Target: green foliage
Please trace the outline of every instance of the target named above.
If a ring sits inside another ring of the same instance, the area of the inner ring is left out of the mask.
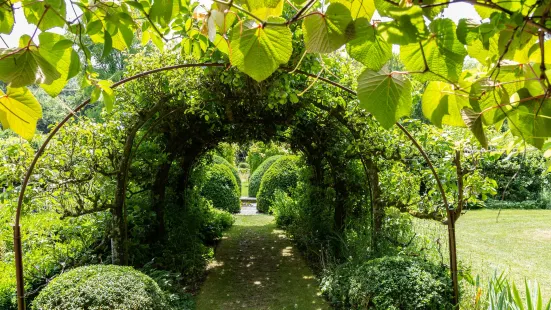
[[[249,197],[256,197],[260,188],[260,185],[263,177],[266,172],[276,161],[282,157],[282,155],[276,155],[269,157],[262,162],[254,171],[249,178]]]
[[[240,211],[240,191],[234,175],[228,166],[223,164],[214,164],[204,168],[204,175],[199,182],[200,191],[202,196],[211,201],[214,207],[221,210],[225,210],[229,212],[236,213]]]
[[[294,189],[297,184],[298,178],[298,171],[299,157],[288,155],[280,158],[271,165],[262,177],[257,197],[257,209],[261,212],[266,213],[270,212],[270,208],[272,204],[276,190],[280,190],[289,193]]]
[[[547,201],[537,200],[513,201],[505,201],[489,199],[485,202],[484,206],[489,209],[517,209],[524,210],[547,209],[551,209],[551,205]]]
[[[349,309],[366,309],[370,308],[381,309],[452,309],[450,280],[445,268],[420,259],[402,256],[390,256],[371,260],[359,265],[349,263],[341,265],[323,275],[321,287],[323,292],[338,308]]]
[[[221,143],[216,147],[215,151],[219,156],[223,158],[228,162],[230,166],[235,167],[236,158],[237,146],[237,145],[223,142],[225,143]]]
[[[280,155],[285,154],[285,148],[280,144],[272,142],[267,143],[261,142],[255,142],[248,148],[247,155],[247,162],[248,162],[251,174],[255,172],[258,167],[268,158],[275,155]]]
[[[131,267],[119,266],[93,265],[73,269],[55,278],[42,291],[33,303],[33,309],[104,309],[108,308],[127,309],[166,309],[166,299],[156,282],[144,274],[135,270]]]
[[[241,187],[241,179],[239,175],[239,173],[236,167],[229,162],[224,158],[223,157],[214,155],[213,158],[213,163],[216,164],[222,164],[227,166],[231,171],[233,175],[234,176],[239,189],[240,191]]]

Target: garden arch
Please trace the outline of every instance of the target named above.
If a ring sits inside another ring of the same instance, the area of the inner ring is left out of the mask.
[[[21,235],[20,230],[21,226],[20,220],[26,188],[35,167],[39,159],[52,139],[66,123],[91,102],[87,100],[75,108],[73,112],[69,114],[52,130],[38,150],[28,169],[22,184],[14,220],[14,241],[17,287],[17,297],[19,309],[25,309]],[[154,106],[152,109],[143,114],[143,118],[138,121],[135,127],[130,130],[131,134],[127,137],[123,157],[121,161],[121,171],[117,177],[118,184],[115,196],[115,210],[114,215],[120,217],[115,221],[124,224],[124,204],[128,174],[128,168],[131,162],[133,148],[137,131],[156,115],[157,110]],[[455,222],[461,210],[456,210],[448,204],[444,190],[433,166],[424,150],[411,134],[400,124],[400,123],[396,124],[419,151],[430,168],[437,182],[448,216],[448,228],[451,271],[454,288],[454,302],[456,303],[458,297],[457,274],[457,266],[455,250]],[[202,68],[213,67],[224,68],[230,65],[225,63],[192,63],[164,67],[140,73],[113,84],[110,88],[115,88],[128,82],[160,72],[189,68]],[[358,132],[348,123],[345,115],[336,109],[319,104],[313,104],[322,111],[326,112],[338,122],[348,129],[354,139],[358,139]],[[356,94],[353,90],[329,79],[299,70],[281,69],[292,74],[315,78],[340,89],[350,94]],[[167,120],[177,114],[175,108],[164,113],[157,120]],[[362,160],[369,182],[377,182],[369,177],[369,161],[363,156]],[[162,122],[153,122],[151,129]],[[122,237],[123,232],[119,231]]]

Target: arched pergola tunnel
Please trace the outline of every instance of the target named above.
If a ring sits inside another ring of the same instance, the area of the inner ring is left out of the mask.
[[[246,78],[250,84],[234,88],[227,84],[218,84],[211,88],[210,98],[206,102],[218,100],[227,104],[218,104],[224,117],[216,120],[215,129],[208,131],[214,122],[196,122],[191,125],[206,124],[205,128],[200,126],[192,128],[189,125],[190,120],[206,120],[205,114],[196,114],[182,113],[185,107],[168,104],[164,101],[170,96],[150,105],[138,113],[139,117],[127,133],[118,173],[115,177],[117,182],[113,206],[111,210],[113,218],[113,263],[126,264],[126,232],[125,203],[130,167],[134,153],[142,142],[153,137],[164,141],[165,148],[170,162],[178,160],[184,173],[180,182],[183,194],[188,184],[189,174],[196,160],[202,155],[222,141],[239,142],[247,139],[258,140],[278,139],[287,141],[296,149],[302,152],[310,165],[319,173],[322,163],[335,164],[330,158],[318,156],[324,151],[321,142],[329,142],[326,137],[317,137],[307,133],[320,131],[315,122],[307,124],[308,118],[295,117],[297,112],[315,109],[326,116],[329,121],[337,123],[346,129],[351,141],[361,139],[361,134],[339,106],[334,106],[308,98],[308,93],[295,103],[282,105],[280,109],[268,108],[270,99],[265,82],[260,86]],[[26,188],[38,161],[51,140],[68,121],[89,104],[90,99],[78,106],[59,123],[49,134],[39,149],[29,167],[22,185],[14,221],[14,240],[18,305],[21,310],[25,308],[20,220]],[[420,152],[436,179],[448,216],[448,225],[451,271],[456,301],[458,296],[457,283],[457,265],[455,251],[455,222],[459,213],[449,206],[439,178],[428,157],[418,142],[399,122],[398,127]],[[359,156],[369,184],[372,207],[373,227],[380,226],[381,210],[385,206],[377,204],[378,188],[377,169],[370,154],[360,152]],[[124,84],[162,72],[196,68],[214,68],[213,71],[220,74],[228,71],[226,63],[200,63],[175,65],[142,72],[113,84],[112,88],[116,88]],[[293,87],[308,88],[310,83],[308,78],[312,77],[339,89],[343,95],[356,93],[352,90],[329,79],[298,70],[289,70],[283,69],[269,80],[275,81],[282,76],[295,76],[298,80]],[[166,163],[159,168],[152,190],[157,200],[152,201],[158,217],[162,217],[164,192],[163,180],[170,172],[171,163]],[[334,216],[334,224],[337,229],[342,229],[346,214],[343,206],[337,198]],[[337,197],[344,197],[346,190],[340,190],[342,181],[334,174],[335,188],[338,193]],[[161,222],[157,229],[160,236],[164,234],[164,226]],[[282,135],[286,128],[291,128],[291,137]],[[185,97],[175,101],[182,102],[190,99]],[[202,80],[209,88],[208,80]],[[186,143],[181,143],[184,138],[188,139]],[[203,107],[207,112],[209,107]]]

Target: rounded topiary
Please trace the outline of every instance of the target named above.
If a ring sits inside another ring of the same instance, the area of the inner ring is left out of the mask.
[[[249,178],[249,197],[256,197],[257,194],[260,187],[260,184],[263,176],[275,161],[282,157],[282,155],[275,155],[268,158],[260,164],[257,168],[251,175]]]
[[[240,212],[240,191],[236,180],[228,166],[224,164],[213,164],[204,168],[205,170],[203,178],[201,182],[201,195],[212,202],[213,206],[216,208],[234,213]]]
[[[47,285],[33,302],[32,308],[38,310],[62,309],[66,310],[79,309],[118,309],[149,310],[166,309],[167,307],[164,295],[155,281],[146,275],[130,267],[110,265],[92,265],[88,266],[75,268],[57,277]]]
[[[298,156],[283,156],[273,163],[263,176],[261,182],[257,197],[257,209],[259,212],[268,213],[272,204],[276,190],[280,190],[289,194],[291,190],[296,187],[298,179]]]
[[[229,162],[224,158],[220,156],[216,155],[214,155],[213,158],[213,163],[216,164],[223,164],[227,166],[231,171],[235,178],[238,186],[239,192],[240,194],[241,192],[241,180],[237,169]]]

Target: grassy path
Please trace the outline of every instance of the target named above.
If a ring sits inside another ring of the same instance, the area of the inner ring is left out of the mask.
[[[318,293],[318,285],[312,273],[291,243],[286,237],[283,231],[277,229],[272,217],[267,215],[238,215],[236,222],[216,249],[216,261],[211,264],[208,277],[197,297],[197,310],[266,309],[328,309],[327,305]]]

